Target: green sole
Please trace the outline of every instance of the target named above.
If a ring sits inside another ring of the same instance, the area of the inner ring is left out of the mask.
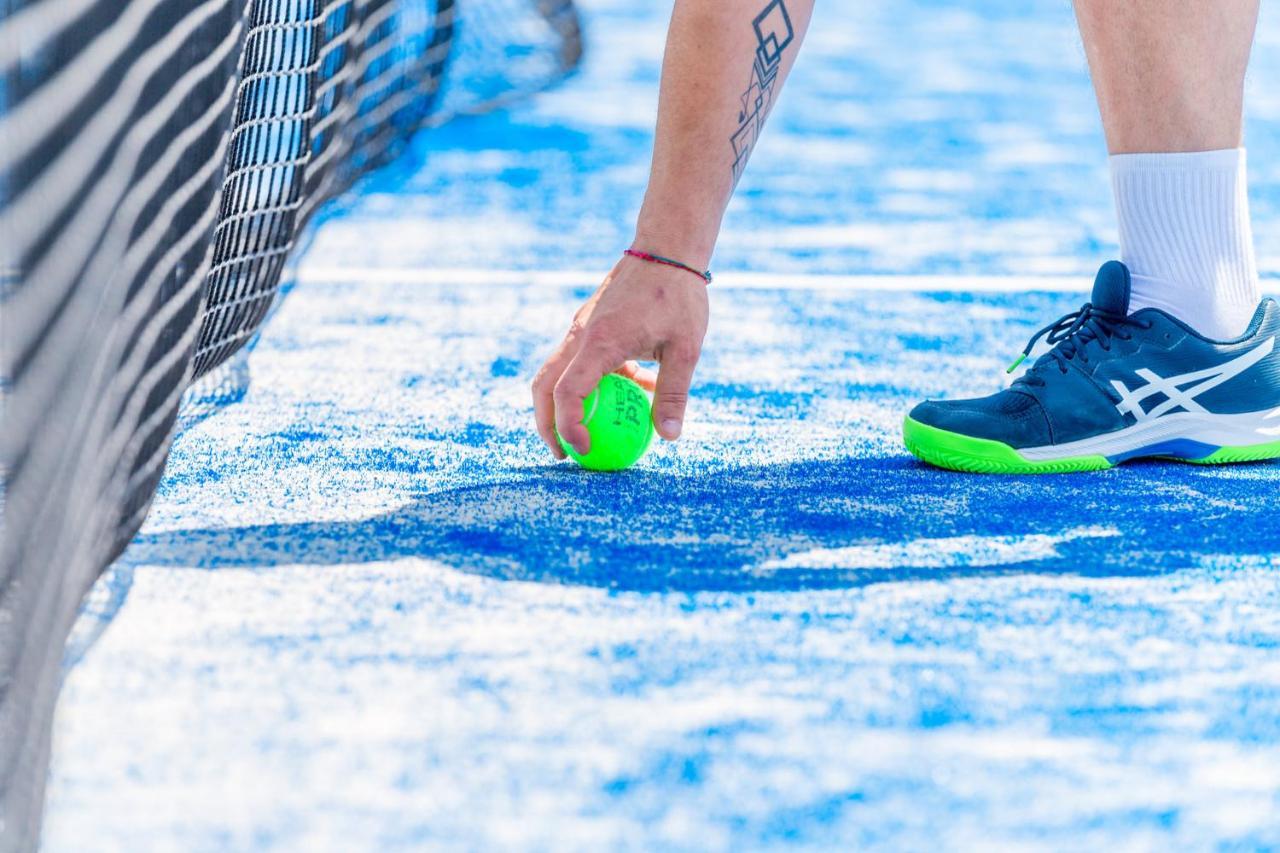
[[[1098,455],[1081,456],[1049,461],[1035,461],[1026,459],[1015,449],[1001,442],[971,437],[923,424],[907,416],[903,425],[904,441],[908,450],[924,462],[947,470],[988,474],[1050,474],[1105,470],[1115,466],[1105,457]],[[1264,461],[1280,458],[1280,441],[1266,444],[1239,448],[1226,447],[1200,460],[1175,459],[1171,461],[1203,465],[1214,465]]]
[[[1247,447],[1224,447],[1207,457],[1197,460],[1180,460],[1191,464],[1206,465],[1234,464],[1274,460],[1280,458],[1280,441]]]
[[[1110,461],[1102,456],[1086,456],[1050,461],[1034,461],[1025,459],[1017,450],[1001,442],[967,436],[923,424],[907,416],[904,422],[904,440],[908,449],[921,460],[935,466],[956,471],[991,474],[1044,474],[1102,470],[1113,467]]]

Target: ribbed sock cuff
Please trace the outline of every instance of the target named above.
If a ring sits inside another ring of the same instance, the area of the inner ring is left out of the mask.
[[[1223,339],[1237,336],[1247,327],[1260,298],[1248,204],[1245,149],[1239,148],[1203,152],[1119,154],[1109,158],[1120,233],[1121,257],[1133,274],[1133,310],[1156,306],[1179,318],[1209,337]]]

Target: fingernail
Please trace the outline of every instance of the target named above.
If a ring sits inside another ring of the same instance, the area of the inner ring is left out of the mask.
[[[680,435],[681,429],[681,422],[674,419],[667,419],[662,421],[661,425],[663,434],[670,439],[675,439]]]

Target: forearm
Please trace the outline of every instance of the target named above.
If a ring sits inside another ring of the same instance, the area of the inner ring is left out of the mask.
[[[726,206],[795,59],[812,12],[813,0],[676,0],[663,65],[657,131],[650,180],[637,226],[636,245],[643,250],[667,254],[702,269],[709,263]]]
[[[726,205],[792,65],[811,14],[813,0],[677,0],[664,58],[656,142],[649,185],[638,224],[634,248],[703,269],[709,262]],[[708,289],[691,281],[687,271],[624,256],[579,310],[562,343],[541,368],[531,387],[539,433],[553,454],[562,459],[561,438],[582,455],[590,451],[590,436],[583,425],[584,402],[606,373],[621,372],[642,382],[653,392],[652,417],[659,435],[672,442],[680,436],[692,379],[708,324]],[[636,364],[635,359],[659,361],[657,376]]]

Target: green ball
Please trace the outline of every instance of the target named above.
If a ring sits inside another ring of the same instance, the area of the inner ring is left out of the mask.
[[[605,375],[597,387],[584,401],[584,423],[590,437],[590,451],[586,454],[580,454],[557,433],[560,444],[566,453],[583,467],[594,471],[619,471],[635,463],[646,451],[654,433],[649,396],[643,388],[633,381],[618,374]]]

